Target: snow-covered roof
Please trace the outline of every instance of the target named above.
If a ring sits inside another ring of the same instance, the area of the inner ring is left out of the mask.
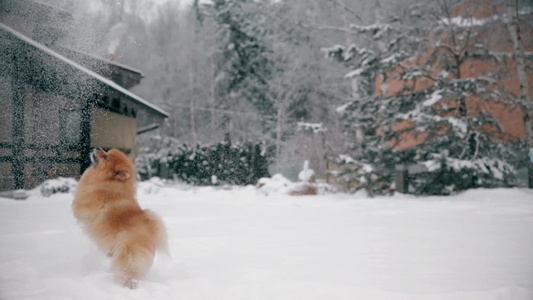
[[[68,11],[56,5],[44,1],[36,0],[30,0],[30,2],[37,4],[50,9],[63,13],[69,15],[71,15],[72,14]]]
[[[99,61],[106,64],[116,66],[123,69],[128,70],[128,71],[140,74],[141,77],[144,77],[141,70],[122,64],[115,61],[112,61],[108,59],[105,59],[101,57],[94,55],[75,49],[72,48],[65,45],[60,45],[60,47],[65,49],[65,50],[74,52],[79,54]]]
[[[143,99],[117,84],[111,80],[106,78],[87,68],[63,56],[49,48],[24,35],[8,26],[0,22],[0,29],[11,34],[22,41],[63,62],[86,74],[112,89],[126,96],[134,102],[149,109],[150,110],[166,117],[168,117],[168,113],[156,106]]]

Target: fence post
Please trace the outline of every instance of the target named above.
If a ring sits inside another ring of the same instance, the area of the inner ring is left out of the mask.
[[[396,171],[395,175],[395,179],[396,191],[402,193],[408,193],[409,182],[408,181],[408,166],[403,164],[399,164],[395,166],[395,171]]]

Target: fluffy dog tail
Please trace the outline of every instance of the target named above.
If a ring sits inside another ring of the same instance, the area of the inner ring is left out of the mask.
[[[153,262],[156,250],[168,254],[167,238],[165,226],[161,219],[154,213],[148,210],[144,210],[142,215],[139,220],[142,221],[141,226],[134,227],[127,231],[122,232],[118,239],[119,241],[113,250],[112,260],[112,270],[117,275],[117,279],[125,286],[133,289],[137,287],[137,281],[146,275]]]
[[[152,233],[154,238],[155,246],[158,252],[160,252],[170,256],[167,241],[167,234],[165,226],[163,222],[159,216],[155,213],[149,210],[144,210],[145,215],[149,219],[151,223]]]
[[[151,247],[134,239],[132,240],[124,240],[118,245],[113,256],[112,269],[116,276],[118,281],[124,286],[133,289],[137,287],[138,280],[142,278],[147,273],[153,262],[154,258],[154,250],[149,248]]]

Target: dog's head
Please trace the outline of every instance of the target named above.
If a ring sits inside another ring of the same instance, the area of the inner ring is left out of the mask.
[[[116,181],[120,182],[135,181],[135,169],[133,164],[129,158],[122,152],[116,149],[112,149],[107,152],[99,148],[93,150],[90,156],[92,164],[90,168],[86,172],[90,172],[91,176],[103,181]]]

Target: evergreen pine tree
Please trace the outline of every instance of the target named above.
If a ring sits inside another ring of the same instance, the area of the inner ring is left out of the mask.
[[[435,30],[425,32],[419,27],[413,32],[411,25],[404,28],[387,24],[377,24],[369,26],[353,26],[363,33],[371,33],[377,42],[376,50],[337,46],[327,50],[328,56],[336,58],[355,69],[347,77],[366,75],[376,79],[376,87],[373,94],[353,101],[340,109],[347,139],[349,155],[339,157],[338,162],[345,165],[339,175],[354,187],[366,187],[370,192],[383,192],[393,186],[392,175],[397,164],[417,165],[422,168],[411,177],[411,192],[418,194],[448,194],[454,191],[478,187],[510,186],[514,184],[515,169],[512,165],[519,163],[523,147],[520,140],[507,134],[503,127],[490,109],[490,105],[499,105],[501,110],[512,111],[517,104],[516,97],[498,84],[495,76],[489,77],[482,74],[463,74],[462,70],[474,60],[480,59],[489,61],[497,67],[499,61],[493,58],[488,45],[476,26],[456,24],[449,18],[442,18],[432,26]],[[429,43],[421,43],[423,35],[416,35],[417,31],[429,37]]]
[[[254,8],[260,4],[250,0],[217,0],[203,7],[208,10],[208,14],[213,16],[218,29],[216,35],[217,41],[221,53],[217,57],[218,96],[219,108],[227,109],[247,103],[251,103],[261,116],[272,116],[274,111],[273,105],[268,96],[269,91],[267,83],[271,75],[271,62],[268,55],[270,51],[263,40],[266,31],[256,22],[259,12]],[[231,119],[228,114],[226,124]]]

